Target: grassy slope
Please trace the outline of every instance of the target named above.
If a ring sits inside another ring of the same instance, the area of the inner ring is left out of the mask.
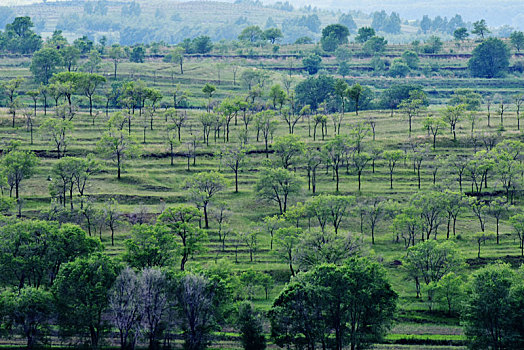
[[[169,158],[146,157],[131,161],[121,181],[116,180],[114,167],[108,162],[104,172],[96,176],[89,189],[89,194],[100,202],[110,197],[117,197],[124,212],[132,212],[140,202],[147,206],[151,213],[158,213],[164,203],[168,205],[187,201],[187,194],[182,187],[186,179],[196,172],[219,169],[217,158],[199,155],[196,167],[187,172],[184,158],[177,158],[174,167],[169,166]],[[369,253],[381,259],[387,268],[395,290],[400,294],[401,300],[397,326],[392,330],[391,341],[408,336],[434,340],[459,340],[462,333],[458,320],[427,313],[427,306],[414,298],[414,287],[402,270],[391,263],[402,258],[406,252],[402,245],[392,243],[393,237],[386,222],[382,222],[378,230],[376,245],[371,247],[368,229],[364,229],[364,237]],[[206,104],[200,90],[206,81],[216,82],[216,61],[207,58],[187,60],[184,77],[175,73],[173,81],[171,74],[172,67],[157,60],[143,65],[124,63],[119,66],[119,77],[123,79],[144,79],[150,86],[160,89],[166,95],[165,102],[171,101],[168,95],[176,82],[191,92],[191,104],[197,106]],[[228,201],[231,206],[232,216],[230,226],[241,231],[252,223],[258,223],[264,216],[275,213],[276,207],[254,200],[253,187],[265,156],[254,154],[240,176],[240,193],[234,194],[231,186],[216,198]],[[395,189],[390,191],[384,162],[378,161],[376,174],[371,174],[369,167],[363,177],[362,197],[380,196],[405,201],[416,189],[416,177],[408,164],[401,164],[395,174]],[[347,114],[343,126],[343,132],[354,122],[373,116],[377,119],[377,143],[389,149],[402,147],[407,140],[406,121],[398,112],[391,118],[389,112],[365,111],[358,116]],[[433,103],[441,103],[450,91],[459,86],[479,87],[482,91],[516,91],[513,77],[489,82],[463,78],[449,78],[428,79],[421,76],[418,80],[429,91],[438,90],[443,92],[432,96]],[[50,203],[47,178],[55,158],[44,158],[37,175],[24,182],[22,194],[25,199],[25,215],[35,216]],[[84,112],[74,118],[75,129],[68,155],[82,155],[92,151],[104,127],[104,117],[100,117],[93,126]],[[233,266],[240,271],[252,268],[284,277],[288,270],[269,250],[269,237],[262,235],[255,262],[251,263],[245,246],[239,250],[239,264]],[[216,98],[245,93],[243,87],[232,85],[232,72],[228,65],[257,66],[287,65],[282,60],[247,61],[236,59],[223,59],[226,64]],[[6,111],[1,111],[0,130],[4,139],[21,139],[26,147],[38,151],[51,149],[50,144],[36,133],[35,144],[28,146],[29,134],[20,118],[16,128],[12,130]],[[453,145],[447,132],[439,138],[435,154],[463,153],[472,154],[472,148],[464,142],[469,133],[467,121],[459,123],[459,146]],[[458,231],[463,238],[458,243],[467,258],[476,258],[476,249],[467,236],[479,230],[477,220],[468,212],[459,221]],[[210,232],[209,251],[188,264],[212,264],[216,257],[234,261],[234,250],[229,242],[225,252],[220,252],[214,224]],[[156,117],[154,131],[147,130],[147,142],[144,146],[144,154],[158,155],[167,152],[163,141],[164,119]],[[518,245],[512,237],[504,237],[500,245],[489,243],[483,248],[483,257],[494,258],[519,255]],[[4,79],[16,76],[29,76],[27,59],[9,58],[1,60],[0,75]],[[113,248],[105,231],[103,239],[109,254],[118,255],[122,250],[128,227],[121,227],[117,235],[116,244]],[[375,85],[378,90],[400,81],[387,78],[372,78],[354,75],[350,80]],[[358,195],[356,177],[342,172],[341,194]],[[334,186],[331,176],[319,171],[318,193],[334,193]],[[188,140],[187,131],[197,132],[201,130],[196,119],[200,111],[188,110],[189,122],[183,134],[183,142]],[[511,111],[506,115],[504,136],[517,137],[515,114]],[[344,230],[359,232],[359,220],[352,215],[344,223]],[[297,127],[297,133],[309,143],[314,143],[308,136],[307,123],[303,120]],[[427,161],[423,166],[423,188],[429,188],[432,183]],[[481,112],[477,130],[492,133],[496,128],[487,129],[485,112]],[[421,127],[421,118],[416,118],[413,129],[417,139],[423,139],[425,134]],[[216,146],[212,141],[209,147],[200,144],[199,153],[210,153],[224,144],[220,140]],[[261,290],[254,303],[265,310],[271,304],[264,299]],[[141,141],[140,120],[135,120],[132,134]],[[257,143],[252,129],[249,143],[262,150],[262,143]],[[275,297],[284,282],[280,279],[270,294]],[[281,122],[276,135],[285,135],[288,128]],[[500,231],[508,235],[512,229],[503,221]],[[111,70],[110,63],[106,62],[103,70],[107,75]],[[40,124],[44,118],[40,110],[35,124]],[[279,82],[279,75],[271,71],[272,81]],[[489,220],[487,230],[494,230],[494,220]],[[297,200],[304,200],[310,195],[305,191]],[[223,172],[231,179],[233,174],[222,167]],[[232,136],[242,126],[232,126]],[[369,136],[363,143],[368,146],[373,142]],[[328,140],[334,135],[330,124]],[[440,171],[439,178],[445,178],[445,171]],[[296,81],[304,78],[294,75]],[[304,171],[299,168],[299,174],[304,175]]]

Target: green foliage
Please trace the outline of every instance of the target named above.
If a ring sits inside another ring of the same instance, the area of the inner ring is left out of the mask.
[[[395,77],[405,77],[409,74],[410,70],[410,67],[403,61],[399,59],[395,59],[390,67],[388,72],[390,76]]]
[[[486,34],[490,33],[490,30],[489,30],[485,20],[483,19],[482,19],[473,23],[473,30],[470,32],[482,38],[483,40],[485,35]]]
[[[358,29],[357,37],[356,35],[355,40],[358,43],[365,43],[370,39],[376,35],[375,30],[371,27],[362,27]]]
[[[176,256],[177,250],[177,245],[171,232],[165,227],[161,225],[137,224],[132,227],[131,234],[131,238],[125,241],[126,249],[122,259],[132,267],[139,269],[155,267],[161,267],[170,266]]]
[[[164,210],[158,219],[161,224],[166,226],[170,231],[171,234],[179,237],[181,246],[179,252],[181,259],[180,269],[184,272],[187,261],[196,254],[205,250],[204,244],[207,240],[206,232],[195,226],[195,221],[200,220],[201,216],[201,212],[197,209],[192,207],[179,205],[181,206],[170,207]]]
[[[256,43],[260,41],[264,38],[264,33],[260,27],[256,26],[249,26],[245,28],[244,28],[238,37],[239,41],[244,41],[252,44]]]
[[[389,327],[391,319],[396,307],[397,294],[392,290],[386,278],[384,269],[378,264],[365,259],[351,259],[345,265],[338,267],[334,265],[321,265],[310,271],[299,275],[288,284],[274,302],[269,314],[272,330],[272,336],[278,346],[306,346],[312,348],[320,344],[329,344],[331,348],[340,349],[350,344],[352,348],[365,348],[381,339]]]
[[[143,63],[145,58],[145,50],[143,46],[139,45],[133,48],[129,56],[130,62],[139,63]]]
[[[518,51],[516,52],[520,52],[521,49],[524,48],[524,33],[521,31],[515,31],[510,34],[510,39],[512,46]]]
[[[54,48],[44,48],[34,53],[30,69],[37,83],[38,82],[47,85],[51,77],[58,71],[56,68],[62,64],[62,58],[59,52]]]
[[[419,243],[414,246],[409,248],[406,258],[404,260],[404,266],[410,277],[414,280],[416,287],[418,297],[420,293],[422,283],[428,286],[432,283],[438,283],[442,277],[451,272],[455,272],[462,268],[464,261],[462,256],[455,243],[451,241],[447,241],[440,243],[431,239]],[[431,301],[433,296],[433,291],[430,287],[428,290],[428,300]]]
[[[108,293],[118,274],[118,266],[107,257],[101,254],[95,254],[88,258],[81,258],[63,265],[51,289],[55,300],[55,306],[58,317],[57,321],[64,334],[71,335],[88,333],[91,347],[98,347],[104,334],[108,329],[107,323],[103,316],[109,302]]]
[[[322,59],[319,55],[315,54],[313,54],[304,58],[302,61],[305,70],[311,75],[312,75],[316,74],[319,70],[321,66]]]
[[[425,53],[435,54],[440,52],[443,46],[443,43],[441,39],[437,36],[431,36],[426,42],[426,43],[422,48]]]
[[[278,28],[269,28],[263,31],[263,37],[266,41],[267,39],[271,44],[275,44],[275,42],[282,38],[283,38],[283,36],[282,31]]]
[[[134,138],[128,135],[120,128],[111,126],[102,136],[97,145],[97,151],[104,157],[113,161],[117,167],[117,179],[121,179],[121,171],[125,169],[126,161],[131,158],[140,156],[140,148]]]
[[[277,138],[273,146],[275,153],[276,159],[275,164],[280,167],[287,169],[293,166],[296,166],[305,152],[305,143],[301,140],[299,136],[293,135],[288,135]]]
[[[380,54],[385,50],[387,43],[387,39],[386,41],[383,37],[373,36],[366,41],[363,47],[363,51],[367,54],[372,55]]]
[[[295,173],[282,168],[267,168],[263,170],[261,175],[257,181],[255,188],[258,197],[264,200],[276,202],[279,206],[280,215],[281,214],[285,213],[287,209],[288,203],[291,197],[299,193],[303,180],[295,174]]]
[[[266,339],[264,333],[262,318],[259,312],[257,312],[251,304],[247,302],[243,302],[238,305],[238,314],[236,323],[241,335],[241,342],[244,349],[248,350],[264,350],[266,347]]]
[[[510,53],[508,47],[502,40],[495,38],[488,38],[476,47],[473,51],[471,59],[468,62],[468,67],[473,77],[490,78],[496,78],[504,75],[509,66]]]
[[[332,24],[325,27],[322,31],[321,44],[323,49],[328,52],[334,52],[339,45],[346,44],[348,43],[349,29],[343,25],[339,24]]]
[[[6,316],[8,320],[7,326],[10,332],[14,331],[28,339],[26,345],[28,349],[32,349],[39,343],[44,341],[49,332],[49,325],[51,320],[53,300],[51,293],[42,289],[37,289],[33,287],[25,287],[16,292],[12,292],[4,291],[0,298],[0,315]]]
[[[522,281],[521,270],[517,276],[509,265],[500,263],[485,267],[474,273],[468,291],[464,311],[465,333],[469,340],[472,348],[488,348],[499,349],[521,347],[523,343],[522,317],[523,307],[522,292],[524,288]]]
[[[38,288],[45,285],[51,285],[59,272],[62,265],[79,257],[84,257],[101,249],[100,242],[87,236],[85,232],[76,225],[65,224],[60,227],[55,222],[39,221],[22,221],[4,226],[0,231],[5,248],[2,257],[2,283],[6,285],[22,287],[26,285]]]
[[[411,69],[418,69],[419,65],[419,58],[417,53],[409,50],[402,53],[402,59],[407,66]]]
[[[202,208],[204,212],[205,228],[209,228],[208,211],[208,206],[214,196],[219,192],[225,189],[228,184],[227,180],[225,179],[223,175],[217,172],[202,172],[194,175],[186,182],[185,187],[189,190],[191,199],[196,203],[197,207]]]
[[[324,102],[328,99],[330,95],[334,93],[334,88],[335,80],[333,77],[325,75],[321,75],[318,77],[311,77],[301,82],[296,86],[295,91],[297,101],[304,105],[309,105],[313,110],[317,110],[320,104]]]
[[[16,17],[13,22],[5,26],[5,32],[3,35],[4,45],[7,50],[13,53],[28,54],[34,53],[34,52],[39,50],[42,46],[42,38],[34,32],[31,28],[34,27],[33,23],[29,17],[25,16],[26,17]]]
[[[409,100],[411,95],[416,96],[424,93],[422,89],[419,85],[405,84],[399,84],[387,89],[381,94],[379,103],[382,108],[389,108],[393,109],[400,108],[400,103],[403,101]],[[427,99],[423,99],[425,105],[427,105]]]
[[[15,148],[3,156],[0,160],[2,177],[4,177],[10,189],[10,195],[14,189],[15,191],[15,198],[20,198],[20,185],[22,180],[30,178],[36,171],[36,168],[39,163],[38,159],[33,152],[27,151],[22,151]]]
[[[464,41],[469,35],[467,28],[463,27],[459,28],[458,28],[453,32],[453,36],[455,40],[460,41]]]

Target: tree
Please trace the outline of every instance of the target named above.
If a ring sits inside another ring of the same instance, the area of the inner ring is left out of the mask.
[[[266,339],[264,334],[262,317],[260,313],[255,310],[251,303],[243,302],[238,305],[236,324],[241,334],[241,342],[244,349],[249,350],[264,350],[266,347]]]
[[[202,88],[202,92],[206,95],[207,95],[208,99],[207,111],[208,113],[210,112],[211,102],[212,95],[216,92],[216,87],[208,83],[206,83],[206,85]]]
[[[33,152],[27,151],[20,151],[15,148],[1,158],[2,174],[5,178],[10,189],[10,197],[14,188],[15,192],[15,196],[18,204],[18,216],[21,216],[20,187],[22,180],[30,178],[36,172],[36,167],[40,162]]]
[[[431,133],[433,137],[433,148],[435,151],[436,147],[436,139],[439,132],[445,125],[445,122],[441,118],[433,116],[429,116],[425,118],[424,123],[424,128],[428,130],[428,134]],[[420,181],[419,182],[419,190],[420,188]],[[419,175],[419,180],[420,180],[420,176]]]
[[[305,70],[311,75],[312,75],[316,74],[319,70],[321,66],[322,59],[319,55],[315,54],[311,54],[303,59],[302,62]]]
[[[273,120],[274,115],[274,111],[263,111],[255,114],[255,122],[257,129],[257,140],[258,142],[259,132],[261,132],[264,139],[266,159],[269,157],[269,150],[268,145],[270,138],[272,139],[274,133],[277,127],[278,123],[277,121]]]
[[[229,305],[231,294],[226,283],[216,278],[208,278],[204,276],[192,274],[186,274],[181,280],[176,294],[179,306],[178,308],[178,320],[180,321],[182,330],[182,337],[184,341],[184,348],[188,350],[195,350],[206,349],[213,331],[216,329],[217,322],[221,320]]]
[[[238,174],[240,170],[245,164],[246,159],[247,151],[246,149],[238,146],[234,146],[226,149],[223,156],[225,165],[233,171],[235,175],[235,192],[238,193]]]
[[[113,126],[110,126],[109,130],[105,132],[100,140],[97,144],[97,151],[105,157],[115,162],[117,167],[117,179],[121,179],[121,172],[124,168],[127,160],[134,157],[138,157],[140,149],[136,141],[133,137],[127,135],[123,130]]]
[[[275,44],[276,41],[283,37],[282,31],[278,28],[267,28],[263,33],[263,37],[266,41],[267,39],[271,44]]]
[[[481,257],[481,245],[486,243],[489,240],[493,239],[495,236],[495,234],[491,232],[487,232],[481,231],[483,232],[478,232],[474,234],[472,238],[473,242],[477,245],[478,249],[478,253],[477,256],[479,260]]]
[[[363,171],[371,159],[371,157],[368,153],[362,152],[353,152],[352,155],[351,159],[352,165],[357,175],[358,181],[358,190],[360,193],[361,189],[361,176]]]
[[[181,271],[185,271],[185,265],[191,256],[204,250],[205,250],[203,243],[207,240],[207,236],[204,231],[196,227],[194,223],[201,218],[201,213],[198,209],[180,205],[182,206],[171,207],[164,210],[158,219],[160,223],[168,227],[172,234],[178,236],[182,245],[181,249],[179,251],[182,257],[180,267]]]
[[[428,241],[433,233],[435,240],[438,232],[438,227],[443,223],[446,201],[446,197],[442,192],[436,191],[426,191],[424,192],[420,192],[412,196],[411,203],[419,212],[423,223],[423,227],[422,231],[425,231],[426,239]],[[422,235],[422,240],[424,240],[424,235]]]
[[[290,135],[282,136],[277,138],[273,146],[275,152],[276,162],[275,160],[276,165],[283,167],[285,169],[289,169],[290,167],[297,166],[301,158],[304,154],[305,150],[305,143],[301,140],[299,136],[294,135]]]
[[[349,209],[355,202],[355,198],[351,196],[327,195],[319,195],[308,201],[307,206],[309,214],[317,219],[323,233],[325,233],[325,227],[328,222],[332,224],[335,234],[338,233],[341,223],[344,218],[348,213]]]
[[[446,239],[449,239],[450,235],[450,228],[451,222],[453,227],[453,236],[457,235],[456,234],[456,223],[458,215],[462,212],[466,204],[465,198],[463,196],[461,192],[453,192],[449,190],[445,190],[444,202],[445,209],[448,215],[447,224],[447,235]]]
[[[100,67],[102,60],[100,53],[98,50],[92,49],[94,50],[91,50],[88,56],[88,60],[83,64],[82,69],[86,72],[92,74],[97,73],[100,69]]]
[[[442,111],[443,119],[446,123],[448,123],[453,134],[453,139],[456,143],[456,126],[465,112],[466,108],[466,104],[457,104],[459,105],[448,106]]]
[[[125,241],[126,251],[123,256],[123,260],[128,263],[131,267],[139,269],[170,266],[177,254],[178,247],[171,232],[165,227],[161,225],[137,224],[132,227],[131,233],[131,238]]]
[[[463,105],[466,111],[476,111],[480,110],[481,105],[482,101],[482,96],[478,93],[477,93],[470,89],[456,89],[453,93],[448,103],[450,106],[454,106]]]
[[[0,86],[4,91],[7,96],[8,100],[8,104],[9,110],[12,115],[12,126],[14,129],[15,125],[16,111],[19,106],[20,108],[20,103],[18,99],[18,93],[17,91],[22,83],[24,82],[24,78],[15,78],[1,84]]]
[[[338,20],[338,22],[348,28],[350,32],[354,32],[357,28],[357,26],[351,14],[349,13],[344,13],[342,14],[341,14]]]
[[[416,245],[408,249],[408,253],[404,261],[404,265],[410,277],[414,279],[416,285],[417,299],[420,295],[420,285],[422,281],[427,287],[432,283],[437,283],[442,277],[451,272],[455,272],[462,267],[463,259],[455,243],[450,241],[439,243],[434,240],[427,240]],[[428,288],[428,301],[432,301],[432,290]]]
[[[208,206],[214,196],[221,191],[227,186],[227,182],[221,173],[213,172],[208,172],[206,173],[200,173],[196,174],[186,182],[185,186],[190,192],[191,197],[198,207],[203,208],[205,228],[209,228],[208,213]]]
[[[325,27],[322,31],[321,43],[322,47],[325,51],[331,52],[336,50],[339,45],[348,44],[349,29],[345,26],[341,24],[332,24]]]
[[[391,65],[388,71],[388,74],[393,77],[398,77],[402,78],[407,76],[410,72],[410,68],[403,60],[399,59],[395,59]]]
[[[256,26],[249,26],[243,29],[238,38],[241,41],[249,42],[249,43],[253,44],[263,39],[264,37],[264,33],[261,28],[255,25]]]
[[[423,47],[423,51],[426,53],[434,54],[439,53],[443,46],[443,42],[441,41],[440,37],[433,35],[428,39],[426,43]]]
[[[57,154],[57,158],[59,159],[64,155],[67,150],[68,140],[68,135],[73,129],[73,125],[71,121],[60,119],[53,118],[49,118],[44,121],[40,127],[42,134],[54,144]]]
[[[371,231],[372,244],[375,244],[375,231],[377,226],[380,221],[384,216],[386,209],[386,204],[382,198],[373,198],[368,202],[364,208],[364,215],[367,219],[368,225]]]
[[[74,46],[66,46],[62,48],[59,51],[62,57],[62,63],[69,73],[70,72],[75,69],[77,62],[80,57],[80,53],[79,49]]]
[[[352,86],[348,88],[347,92],[349,99],[353,101],[354,103],[356,115],[358,116],[359,107],[359,103],[361,98],[363,94],[363,87],[359,84],[357,83]]]
[[[461,27],[454,30],[453,35],[454,39],[458,41],[463,41],[467,39],[469,35],[467,28],[463,27]]]
[[[380,54],[385,50],[387,43],[387,39],[386,41],[383,37],[373,36],[367,40],[363,46],[363,50],[366,54],[371,55],[375,55]]]
[[[395,215],[391,227],[392,231],[396,234],[396,242],[398,243],[400,237],[402,237],[404,241],[405,248],[407,249],[411,246],[415,246],[415,241],[416,237],[419,233],[422,228],[422,220],[419,211],[414,206],[410,205],[403,208],[399,213]],[[418,281],[416,278],[417,294],[418,295],[420,291]]]
[[[57,72],[57,67],[61,65],[62,59],[60,54],[57,49],[51,48],[43,48],[35,53],[32,59],[30,69],[36,81],[45,85],[49,83],[50,78]]]
[[[483,19],[480,20],[473,23],[473,29],[471,32],[476,35],[484,39],[485,34],[491,33],[490,32],[490,30],[489,30],[485,20]]]
[[[472,56],[468,62],[468,67],[471,73],[474,77],[489,78],[501,77],[507,70],[509,66],[510,51],[505,43],[501,40],[497,38],[488,38],[476,47],[472,52]]]
[[[179,65],[180,69],[180,74],[184,74],[183,68],[185,49],[181,47],[175,47],[175,48],[171,50],[171,52],[164,57],[164,61],[174,63]]]
[[[7,317],[9,321],[19,333],[27,339],[26,345],[28,349],[32,349],[36,347],[39,342],[43,340],[48,333],[50,320],[52,312],[52,303],[53,301],[51,293],[42,289],[37,289],[33,287],[25,287],[16,292],[4,292],[1,297],[0,309],[3,315]],[[9,326],[8,331],[12,331]]]
[[[465,325],[465,333],[472,346],[479,348],[504,349],[522,345],[522,339],[519,333],[521,325],[517,326],[522,312],[521,306],[515,310],[514,306],[519,305],[522,298],[517,292],[522,291],[521,277],[515,279],[515,273],[509,265],[498,263],[480,269],[474,273],[468,291],[463,314]]]
[[[418,96],[424,92],[421,87],[417,85],[407,84],[399,84],[385,90],[381,95],[380,101],[379,105],[385,109],[391,109],[391,116],[393,116],[393,110],[399,108],[400,102],[409,99],[411,94],[415,94]],[[424,104],[427,104],[427,99],[424,99]]]
[[[113,284],[109,292],[109,319],[111,324],[118,330],[121,349],[133,348],[140,333],[141,327],[140,323],[142,303],[140,296],[140,286],[137,274],[131,268],[127,267],[120,271]]]
[[[5,285],[15,285],[19,288],[26,286],[38,288],[52,285],[63,264],[71,261],[76,258],[85,257],[101,249],[99,241],[87,237],[86,233],[76,225],[64,224],[60,227],[54,222],[31,220],[15,222],[3,227],[0,233],[4,246],[4,253],[1,258],[2,274],[1,282]]]
[[[411,138],[412,124],[412,119],[417,116],[418,116],[421,111],[426,107],[427,103],[427,98],[426,94],[422,91],[418,90],[410,90],[408,98],[402,100],[398,105],[399,108],[404,111],[408,118],[409,130],[409,135]]]
[[[518,51],[516,52],[520,52],[521,49],[524,48],[524,33],[521,31],[515,31],[511,33],[510,38],[511,43],[515,48]]]
[[[383,152],[383,157],[388,163],[390,178],[390,189],[393,189],[393,177],[394,169],[398,161],[399,161],[404,158],[403,152],[400,150],[387,150]]]
[[[376,35],[375,30],[371,27],[362,27],[358,29],[357,37],[356,35],[355,40],[358,43],[366,43],[368,40]]]
[[[139,45],[134,47],[133,48],[129,56],[129,58],[130,62],[139,63],[143,63],[145,58],[145,50],[143,46]]]
[[[89,110],[90,116],[92,116],[93,102],[93,98],[99,86],[106,82],[106,78],[102,76],[97,74],[83,73],[79,73],[77,76],[77,87],[78,91],[85,95],[89,101]]]
[[[109,50],[108,54],[109,58],[113,61],[114,71],[114,79],[118,78],[117,77],[117,71],[118,65],[123,58],[125,57],[125,53],[121,46],[117,44],[114,44]]]
[[[462,277],[457,275],[453,272],[450,272],[442,277],[433,287],[434,289],[434,293],[435,301],[440,302],[440,304],[444,305],[447,310],[448,315],[453,315],[460,311],[465,295],[465,290],[464,283]]]
[[[419,58],[417,53],[413,51],[407,50],[409,51],[404,51],[402,54],[402,59],[405,64],[411,69],[418,69],[419,65]]]
[[[86,258],[82,258],[66,264],[62,267],[53,285],[52,290],[55,302],[56,311],[58,315],[57,322],[61,329],[67,334],[75,336],[79,334],[88,333],[91,347],[95,348],[99,346],[103,334],[108,328],[103,315],[109,304],[109,292],[118,274],[117,267],[106,255],[96,254]]]
[[[141,304],[140,311],[142,329],[144,334],[148,340],[148,349],[159,349],[162,334],[166,328],[167,318],[169,310],[172,305],[169,300],[168,290],[169,286],[168,280],[166,274],[160,270],[152,268],[147,268],[142,270],[139,279],[139,296]]]
[[[261,175],[257,181],[255,188],[258,197],[264,200],[276,202],[279,206],[279,211],[281,215],[287,211],[287,205],[290,197],[300,192],[302,183],[302,179],[300,178],[294,173],[282,168],[267,168],[262,170]]]
[[[5,26],[4,40],[5,46],[11,53],[30,54],[40,49],[42,45],[42,38],[31,29],[34,25],[29,16],[25,16],[23,17],[16,17],[13,22]]]
[[[295,91],[298,102],[303,105],[309,105],[311,110],[316,111],[322,103],[329,99],[329,97],[335,93],[335,80],[332,76],[321,75],[317,77],[311,77],[297,84]]]
[[[510,220],[515,232],[517,235],[519,239],[519,247],[521,251],[521,256],[524,256],[524,214],[519,213],[511,217]]]
[[[352,350],[366,347],[375,342],[380,341],[390,324],[389,320],[396,308],[397,295],[391,288],[382,267],[378,264],[365,259],[350,259],[345,265],[337,267],[331,264],[323,264],[306,273],[300,274],[288,284],[274,302],[269,314],[272,336],[278,346],[306,346],[312,350],[319,344],[330,344],[333,349],[340,350],[349,345]]]

